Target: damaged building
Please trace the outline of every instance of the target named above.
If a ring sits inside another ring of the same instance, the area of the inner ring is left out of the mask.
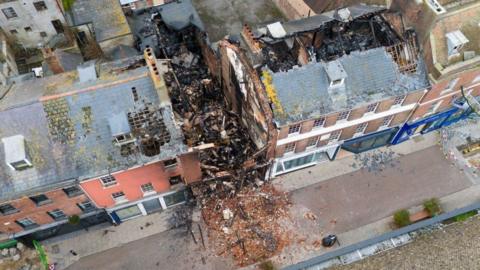
[[[185,186],[201,180],[201,173],[198,152],[184,143],[184,136],[173,109],[163,76],[169,70],[167,61],[157,59],[151,49],[146,49],[143,56],[99,64],[88,62],[73,71],[38,79],[23,80],[19,78],[0,99],[1,136],[0,153],[0,178],[1,202],[0,231],[3,237],[18,237],[34,234],[38,238],[57,233],[68,221],[68,217],[76,215],[83,219],[99,219],[103,221],[109,216],[113,222],[119,223],[125,220],[159,211],[186,201]]]
[[[356,5],[294,21],[273,23],[253,29],[245,25],[240,38],[232,37],[219,45],[222,65],[222,76],[228,99],[248,121],[251,129],[258,129],[260,137],[268,137],[267,141],[274,150],[268,152],[274,161],[270,175],[274,176],[352,153],[357,153],[389,144],[394,136],[405,122],[419,101],[430,87],[425,66],[420,53],[415,32],[405,28],[401,15],[379,6]],[[275,129],[268,128],[269,121],[275,125]]]

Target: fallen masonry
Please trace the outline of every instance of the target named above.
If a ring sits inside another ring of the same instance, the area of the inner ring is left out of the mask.
[[[232,256],[239,265],[245,266],[272,256],[282,250],[288,243],[288,232],[279,225],[279,220],[287,216],[289,204],[286,195],[275,190],[272,185],[263,182],[268,165],[265,149],[258,149],[250,137],[238,114],[230,110],[223,93],[221,84],[211,73],[205,61],[203,50],[207,44],[204,33],[195,26],[189,26],[177,31],[170,27],[158,15],[153,17],[153,22],[157,29],[160,58],[169,60],[169,70],[164,77],[172,102],[172,106],[178,119],[182,119],[181,123],[187,145],[193,148],[202,149],[200,156],[203,176],[203,181],[191,186],[192,192],[200,206],[205,223],[208,228],[208,234],[217,249],[215,253],[222,256]],[[180,224],[189,217],[179,216],[171,223]]]
[[[245,188],[240,191],[234,196],[227,195],[223,198],[211,198],[206,200],[202,207],[202,213],[204,220],[210,229],[209,234],[210,241],[214,243],[216,255],[220,255],[231,254],[237,263],[241,266],[245,266],[270,257],[274,255],[285,247],[293,240],[289,238],[290,233],[287,228],[281,226],[279,221],[284,218],[288,217],[288,209],[289,201],[286,194],[276,191],[271,184],[266,184],[256,188],[254,187]]]

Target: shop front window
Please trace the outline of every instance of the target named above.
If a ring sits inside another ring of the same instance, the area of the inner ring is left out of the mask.
[[[120,219],[121,220],[123,220],[138,216],[142,215],[142,214],[138,206],[136,205],[132,205],[132,206],[117,210],[115,212]]]
[[[178,192],[164,196],[163,198],[167,207],[184,202],[186,200],[185,193],[183,190]]]

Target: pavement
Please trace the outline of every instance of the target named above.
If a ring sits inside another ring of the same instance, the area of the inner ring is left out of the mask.
[[[224,270],[227,263],[225,259],[207,255],[200,243],[195,244],[194,240],[184,228],[179,229],[174,229],[152,235],[146,238],[134,241],[126,245],[118,247],[80,259],[80,260],[66,269],[71,270],[90,270],[94,269],[109,270],[121,270],[119,269],[131,270],[135,269],[142,270],[164,269],[187,270],[193,269],[204,270]]]
[[[78,231],[68,234],[52,238],[42,241],[48,256],[50,263],[57,263],[57,269],[64,269],[84,257],[97,253],[121,246],[139,239],[145,239],[151,236],[171,229],[169,219],[174,212],[176,208],[172,208],[164,211],[133,219],[124,222],[117,226],[113,226],[108,223],[106,223],[91,227],[86,231]],[[75,256],[69,251],[73,251],[77,254]]]
[[[458,147],[466,144],[468,136],[474,141],[480,140],[480,117],[476,116],[454,124],[441,130],[441,142],[442,148],[446,157],[461,170],[465,172],[468,177],[476,184],[480,184],[480,153],[468,157],[464,157],[458,149]]]
[[[342,246],[355,243],[392,230],[392,213],[401,208],[418,209],[423,200],[433,197],[439,197],[443,207],[446,211],[467,205],[480,198],[480,187],[445,158],[438,145],[440,138],[436,131],[418,139],[375,151],[393,152],[394,158],[383,169],[371,172],[359,165],[359,159],[349,155],[334,162],[323,163],[316,166],[284,175],[274,180],[274,185],[291,193],[292,206],[289,224],[295,224],[291,228],[292,244],[272,259],[278,266],[286,266],[331,251],[320,246],[321,237],[333,232],[337,234]],[[229,260],[208,252],[208,232],[204,232],[207,248],[199,251],[199,244],[193,244],[190,237],[180,237],[169,229],[167,221],[172,212],[165,212],[138,218],[123,223],[116,227],[101,227],[78,233],[44,241],[50,259],[58,263],[58,269],[64,269],[71,264],[70,269],[227,269],[234,268]],[[171,250],[170,243],[181,248]],[[69,250],[73,250],[79,255],[73,256]],[[246,269],[254,269],[253,265]]]
[[[311,167],[279,176],[274,181],[275,185],[280,189],[288,192],[306,187],[332,178],[351,173],[360,169],[360,167],[351,165],[358,163],[356,160],[354,155],[349,155],[341,159],[338,159],[333,162],[326,161]],[[437,131],[427,134],[416,140],[410,140],[398,145],[379,148],[383,151],[393,151],[395,157],[401,156],[420,151],[439,144],[440,138]]]

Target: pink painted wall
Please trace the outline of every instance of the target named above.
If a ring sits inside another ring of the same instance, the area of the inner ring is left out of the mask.
[[[141,189],[141,185],[151,183],[159,194],[170,190],[169,176],[180,175],[180,165],[173,169],[164,169],[162,161],[156,163],[133,169],[127,171],[111,174],[117,179],[117,184],[112,186],[104,187],[99,178],[85,181],[80,184],[89,197],[93,200],[98,207],[111,207],[115,205],[115,202],[112,197],[111,194],[115,192],[123,191],[128,201],[134,201],[143,198],[143,193]]]

